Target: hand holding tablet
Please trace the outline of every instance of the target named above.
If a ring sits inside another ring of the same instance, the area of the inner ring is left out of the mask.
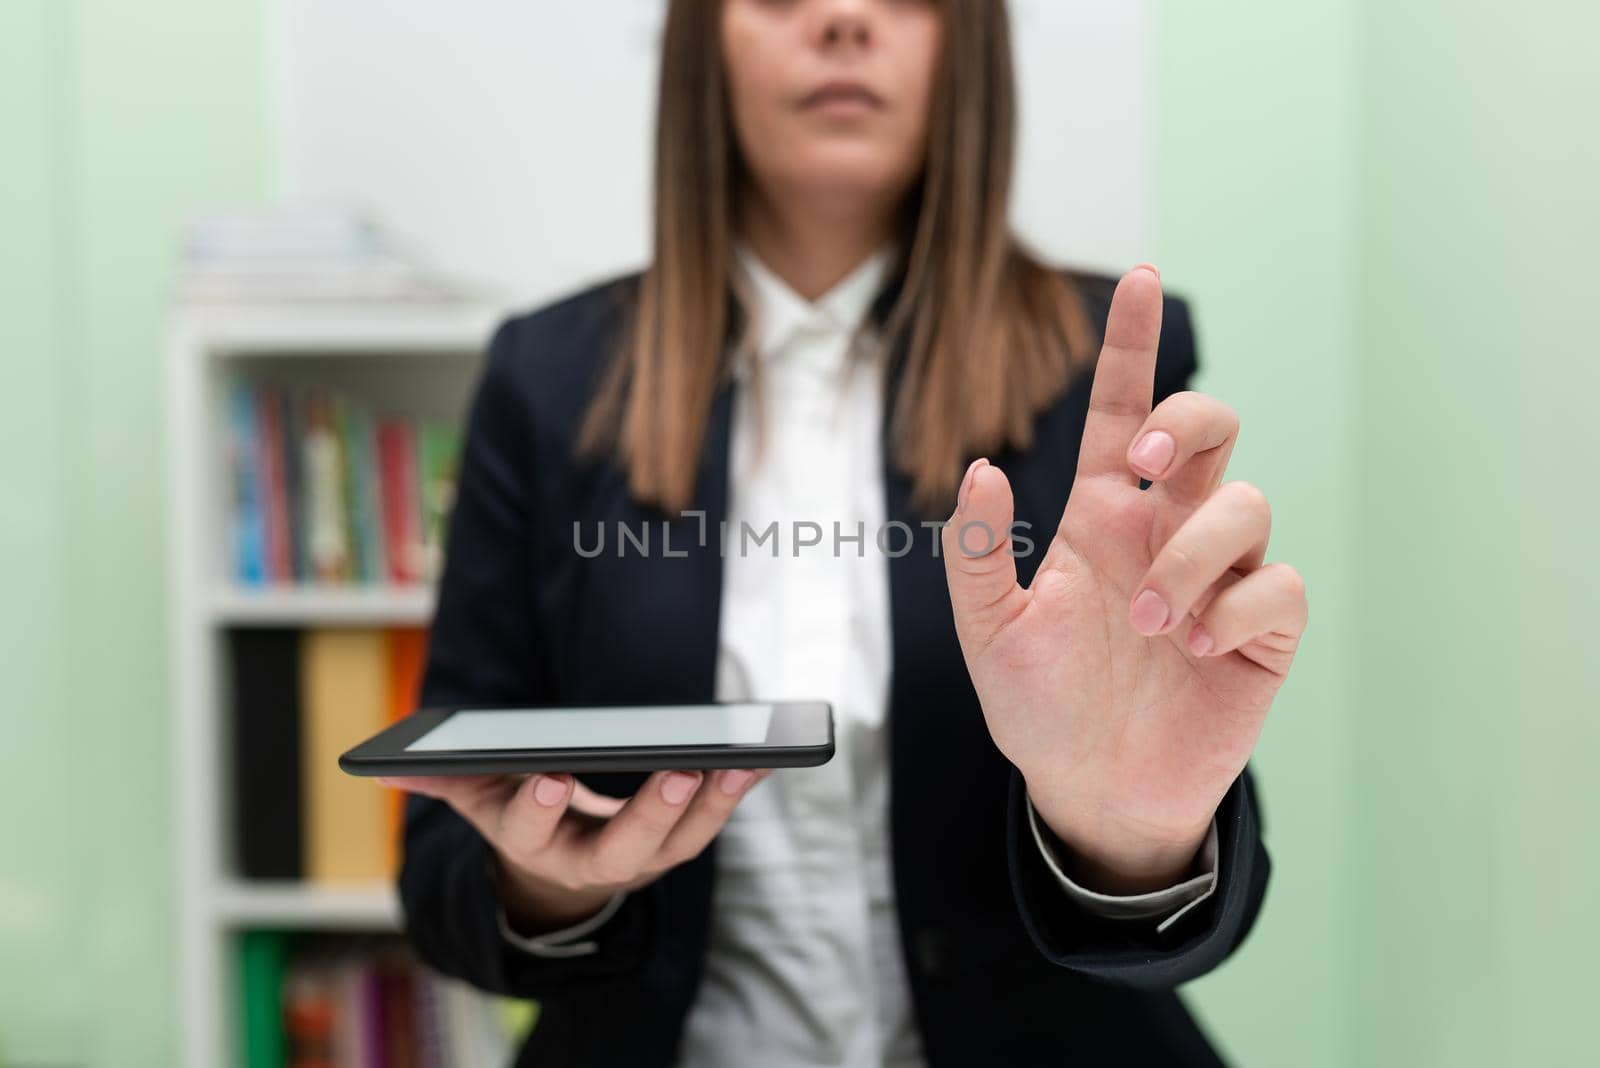
[[[386,784],[446,801],[491,844],[496,891],[513,928],[528,937],[555,930],[597,914],[622,891],[638,888],[703,851],[750,788],[773,767],[824,764],[835,752],[831,708],[823,702],[522,709],[427,710],[413,714],[340,757],[347,773],[379,776]],[[610,798],[588,789],[569,773],[592,770],[645,770],[654,772],[630,799]]]

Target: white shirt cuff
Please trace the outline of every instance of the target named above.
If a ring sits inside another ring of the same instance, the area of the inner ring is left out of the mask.
[[[1109,919],[1146,920],[1164,916],[1155,929],[1161,934],[1185,915],[1211,897],[1215,890],[1218,876],[1218,828],[1214,817],[1198,855],[1198,861],[1202,873],[1165,889],[1134,895],[1119,896],[1100,893],[1081,886],[1065,873],[1059,859],[1045,840],[1035,808],[1029,798],[1026,805],[1034,839],[1046,864],[1066,894],[1085,910]]]
[[[596,914],[573,925],[533,937],[521,935],[511,928],[503,906],[497,903],[496,910],[499,927],[503,938],[517,948],[536,956],[548,958],[570,958],[584,956],[598,952],[599,947],[597,941],[584,938],[603,925],[619,910],[628,892],[621,889]]]

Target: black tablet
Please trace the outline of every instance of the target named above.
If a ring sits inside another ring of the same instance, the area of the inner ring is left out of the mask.
[[[340,768],[353,775],[493,774],[522,772],[647,771],[681,769],[802,767],[825,764],[835,752],[831,706],[824,701],[795,702],[733,702],[691,705],[618,705],[509,708],[422,709],[395,723],[340,756]]]

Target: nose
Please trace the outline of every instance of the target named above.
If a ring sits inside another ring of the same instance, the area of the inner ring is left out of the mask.
[[[844,46],[865,47],[870,43],[872,36],[870,9],[871,0],[824,0],[820,5],[819,42],[823,47],[832,49]]]

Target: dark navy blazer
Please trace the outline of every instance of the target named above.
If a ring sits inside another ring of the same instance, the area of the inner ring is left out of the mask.
[[[1111,921],[1082,912],[1059,890],[1030,837],[1020,776],[992,743],[957,641],[937,534],[908,505],[909,482],[891,467],[884,442],[886,515],[914,531],[915,549],[891,557],[891,835],[900,935],[918,1025],[929,1066],[1216,1062],[1216,1055],[1173,989],[1221,963],[1245,938],[1261,905],[1269,869],[1249,772],[1235,781],[1219,807],[1219,884],[1213,897],[1160,936],[1151,922]],[[693,515],[673,516],[635,504],[615,463],[575,462],[572,444],[639,278],[631,274],[501,324],[473,398],[421,696],[423,705],[698,702],[713,700],[722,568],[715,533],[725,513],[732,389],[724,385],[714,401],[694,494]],[[598,933],[599,952],[578,958],[540,959],[507,944],[499,933],[487,842],[446,804],[414,794],[408,798],[399,886],[408,938],[426,963],[486,990],[541,1001],[540,1020],[516,1064],[669,1066],[699,981],[709,930],[716,846],[634,894]],[[1031,448],[991,455],[1015,488],[1017,520],[1031,523],[1038,549],[1017,559],[1020,580],[1029,583],[1070,493],[1091,380],[1084,372],[1038,419]],[[1185,387],[1197,364],[1187,307],[1168,297],[1158,361],[1156,401]],[[1097,328],[1104,327],[1113,282],[1074,274]],[[616,524],[651,528],[653,553],[616,553]],[[632,792],[642,775],[584,775],[589,784],[614,795]],[[608,532],[607,552],[589,559],[574,548],[575,521],[590,548],[598,525]],[[663,524],[671,525],[672,559],[659,553]],[[895,292],[891,282],[873,308],[881,318]],[[899,378],[897,358],[885,397],[886,412]]]

